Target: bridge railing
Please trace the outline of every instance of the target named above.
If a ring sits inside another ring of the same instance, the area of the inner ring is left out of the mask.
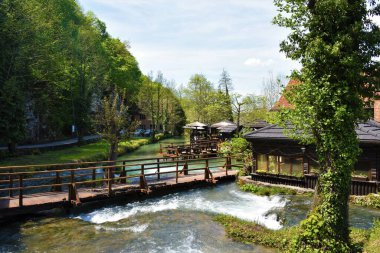
[[[51,169],[52,164],[40,165],[20,166],[0,167],[0,195],[10,199],[18,198],[20,207],[23,206],[25,197],[31,197],[37,194],[51,191],[56,192],[68,192],[68,201],[79,201],[78,189],[83,187],[105,191],[110,195],[114,194],[115,187],[128,187],[148,191],[148,186],[149,182],[159,182],[163,179],[167,180],[171,179],[178,183],[183,174],[184,178],[189,175],[199,175],[204,173],[204,179],[213,181],[213,171],[224,171],[227,176],[230,169],[242,167],[230,157],[207,157],[199,159],[183,159],[185,160],[173,159],[169,160],[155,157],[146,159],[135,159],[116,161],[89,162],[85,163],[54,164],[55,168]],[[84,165],[86,166],[74,168],[73,166]]]

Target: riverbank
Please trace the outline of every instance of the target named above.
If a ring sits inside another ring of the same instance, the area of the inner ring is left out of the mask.
[[[97,142],[79,146],[68,147],[60,150],[56,150],[44,152],[37,152],[32,155],[24,155],[5,159],[0,161],[0,166],[16,166],[21,165],[44,164],[70,163],[73,162],[90,162],[106,160],[107,158],[108,143],[103,140]],[[141,138],[134,138],[130,140],[121,142],[119,145],[118,152],[119,156],[124,155],[131,152],[136,150],[140,147],[144,145],[152,143],[149,137],[145,137]],[[160,133],[157,137],[161,140],[166,139]]]
[[[314,194],[314,190],[305,188],[285,185],[276,185],[268,183],[251,180],[249,176],[244,177],[239,177],[239,182],[238,182],[240,190],[262,196],[270,196],[278,194],[285,195],[302,195],[311,196]],[[350,195],[349,202],[352,204],[359,206],[380,209],[380,194],[375,194],[371,193],[371,194],[361,196],[355,195]]]
[[[271,230],[254,222],[245,221],[229,215],[218,215],[213,219],[223,225],[229,237],[240,242],[251,244],[257,244],[268,247],[277,249],[283,252],[287,250],[292,240],[299,232],[298,226],[294,226],[289,228],[285,228],[278,230]],[[356,252],[377,253],[380,245],[380,222],[376,222],[371,230],[360,229],[356,228],[351,228],[351,232],[350,235],[352,252]]]
[[[235,217],[248,224],[254,222],[263,226],[263,231],[282,231],[292,228],[305,218],[311,203],[311,198],[303,195],[261,196],[241,191],[235,182],[222,184],[180,190],[167,194],[153,196],[149,195],[137,196],[135,200],[129,196],[120,202],[106,203],[99,205],[83,205],[75,209],[69,214],[63,212],[58,214],[52,213],[10,222],[0,228],[0,252],[83,252],[196,252],[213,253],[217,252],[226,253],[273,253],[279,250],[257,244],[248,244],[249,238],[244,243],[230,236],[225,226],[214,219],[219,215],[229,215]],[[367,229],[373,226],[373,218],[380,218],[380,211],[353,206],[350,209],[350,224],[354,227]],[[145,149],[158,145],[147,145],[132,153],[140,153]],[[272,234],[280,238],[281,232]]]
[[[283,228],[279,230],[271,230],[256,222],[245,221],[233,216],[227,215],[218,215],[213,219],[225,227],[228,236],[240,242],[251,244],[258,244],[267,247],[274,248],[282,252],[287,250],[289,245],[294,237],[299,233],[298,225]],[[271,197],[269,196],[294,195],[300,195],[308,197],[313,195],[313,190],[290,186],[282,185],[276,185],[250,180],[249,177],[241,177],[237,183],[239,188],[243,192],[248,192],[254,195]],[[378,252],[380,245],[380,218],[373,223],[372,229],[363,229],[351,227],[350,237],[352,245],[352,252],[360,252],[373,253]],[[371,194],[366,196],[350,196],[350,202],[358,206],[378,208],[379,198],[379,194]]]

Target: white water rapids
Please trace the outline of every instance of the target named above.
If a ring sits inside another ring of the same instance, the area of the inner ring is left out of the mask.
[[[139,202],[130,203],[123,206],[116,206],[103,208],[92,212],[79,215],[75,217],[92,223],[99,224],[110,222],[116,222],[136,215],[160,212],[168,210],[182,210],[207,212],[217,214],[226,214],[234,216],[247,221],[254,221],[271,229],[279,229],[282,227],[275,214],[267,215],[269,211],[275,208],[283,208],[286,203],[286,199],[278,196],[268,197],[257,196],[250,193],[240,192],[233,184],[207,189],[200,189],[172,194],[158,198],[150,199]]]

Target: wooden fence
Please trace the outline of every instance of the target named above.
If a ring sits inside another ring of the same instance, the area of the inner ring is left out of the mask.
[[[277,174],[263,173],[251,173],[251,179],[255,181],[266,182],[266,183],[286,185],[294,186],[312,189],[316,187],[318,176],[314,175],[304,175],[304,177],[297,177]],[[372,193],[378,193],[380,188],[380,182],[374,181],[369,181],[351,180],[351,195],[366,195]]]

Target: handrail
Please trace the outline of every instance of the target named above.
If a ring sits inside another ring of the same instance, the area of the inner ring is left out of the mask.
[[[54,167],[73,166],[84,165],[99,164],[116,163],[145,161],[148,160],[156,160],[158,159],[163,160],[167,160],[167,158],[165,157],[149,157],[147,158],[127,159],[112,161],[103,161],[83,162],[64,163],[56,164],[37,164],[27,165],[7,166],[0,166],[0,170],[13,169],[36,168],[43,167]],[[190,157],[195,155],[191,155],[185,154],[181,156],[186,156]],[[208,156],[205,153],[204,156]],[[204,158],[200,158],[198,159],[202,159]]]
[[[0,173],[0,176],[8,177],[8,180],[0,180],[0,192],[9,192],[9,196],[13,197],[14,193],[18,191],[19,207],[24,205],[23,199],[30,196],[25,195],[27,190],[33,190],[46,188],[50,188],[54,191],[62,191],[62,187],[69,187],[69,200],[79,200],[76,185],[82,185],[91,184],[93,189],[99,183],[105,183],[107,187],[102,189],[112,196],[113,192],[112,185],[116,182],[127,185],[126,179],[140,178],[139,187],[143,190],[148,190],[148,184],[145,177],[156,176],[158,181],[162,176],[168,174],[175,174],[175,182],[178,183],[180,178],[180,174],[184,173],[184,176],[189,175],[201,175],[199,174],[189,174],[189,172],[196,171],[204,171],[204,179],[214,181],[212,169],[220,169],[228,175],[228,171],[233,167],[237,167],[241,164],[231,164],[231,157],[226,156],[224,157],[207,157],[195,159],[166,161],[155,158],[156,162],[150,162],[153,158],[123,160],[121,164],[108,164],[105,166],[96,166],[80,168],[64,168],[52,170],[18,171],[14,171],[15,166],[8,167],[10,172]],[[143,161],[147,161],[147,163],[135,163],[129,164],[125,161],[136,162],[136,160]],[[120,174],[115,178],[115,169],[121,169]],[[54,176],[43,176],[48,173],[54,174]],[[107,161],[110,163],[121,162],[119,161]],[[128,167],[133,167],[138,165],[138,168],[131,168],[127,170]],[[172,168],[168,171],[162,171],[166,168]],[[30,169],[26,165],[22,168]],[[67,164],[63,164],[59,166],[67,166]],[[101,174],[102,178],[96,177]],[[99,169],[103,170],[100,172],[96,171]],[[43,177],[33,177],[38,175]],[[29,182],[35,185],[27,184]]]

